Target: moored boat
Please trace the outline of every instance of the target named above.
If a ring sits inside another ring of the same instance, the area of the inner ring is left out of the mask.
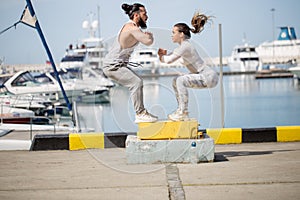
[[[129,61],[133,63],[132,69],[137,72],[141,74],[155,74],[159,72],[159,59],[157,53],[157,49],[153,48],[138,48],[136,49],[135,49]]]
[[[293,75],[294,73],[294,76],[298,78],[300,81],[300,65],[297,65],[297,66],[289,68],[289,70]]]
[[[3,105],[2,103],[0,110],[0,118],[1,124],[36,124],[45,125],[52,124],[52,122],[49,118],[38,116],[36,116],[34,112],[32,110],[17,108],[12,107],[8,105]]]
[[[300,58],[300,40],[296,38],[296,33],[294,27],[284,26],[286,27],[280,27],[281,30],[277,39],[273,41],[269,42],[264,42],[257,47],[256,46],[256,50],[260,58],[263,63],[286,63],[290,62],[294,60],[299,60]]]
[[[256,71],[260,64],[259,58],[257,52],[255,51],[255,47],[246,43],[244,45],[236,46],[233,48],[231,56],[228,59],[228,66],[231,72],[254,72]]]
[[[62,58],[60,66],[62,68],[69,68],[81,66],[86,65],[92,68],[103,68],[103,62],[104,58],[108,51],[107,49],[107,45],[101,37],[95,36],[98,29],[99,23],[97,19],[93,21],[91,17],[89,20],[85,20],[82,24],[82,28],[88,30],[89,37],[81,39],[75,45],[71,43],[67,49],[66,48],[65,56]]]
[[[15,74],[8,80],[3,84],[8,92],[15,95],[30,94],[34,96],[41,96],[46,97],[53,101],[63,101],[63,96],[57,81],[50,73],[38,74],[33,75],[33,74],[27,71],[20,71]],[[63,78],[62,83],[67,96],[71,102],[76,101],[80,101],[86,103],[101,103],[109,101],[109,89],[106,87],[91,86],[89,87],[80,83],[83,81],[69,81]]]

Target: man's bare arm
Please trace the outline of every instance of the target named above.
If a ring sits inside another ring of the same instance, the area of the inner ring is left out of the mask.
[[[133,30],[132,29],[131,33],[134,38],[139,42],[140,42],[145,45],[149,46],[149,45],[153,44],[154,39],[153,38],[153,34],[149,32],[143,32],[139,29],[137,28]]]

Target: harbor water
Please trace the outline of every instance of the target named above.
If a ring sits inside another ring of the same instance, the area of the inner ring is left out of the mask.
[[[292,78],[255,79],[255,74],[243,74],[241,75],[227,75],[223,76],[224,105],[224,127],[229,128],[255,128],[296,125],[300,125],[300,87],[299,80]],[[118,132],[137,132],[137,126],[134,122],[135,116],[128,89],[121,86],[116,86],[110,90],[110,104],[96,104],[78,105],[78,110],[81,129],[91,128],[97,131],[102,131],[107,133]],[[221,86],[220,82],[214,89],[189,89],[189,117],[197,119],[200,124],[200,128],[222,128],[222,99],[220,94]],[[172,81],[175,76],[162,76],[160,77],[144,77],[144,98],[145,106],[149,112],[158,116],[160,120],[167,119],[167,115],[177,109],[177,103],[172,86]],[[169,72],[174,71],[178,71],[187,72],[183,69],[165,69]]]

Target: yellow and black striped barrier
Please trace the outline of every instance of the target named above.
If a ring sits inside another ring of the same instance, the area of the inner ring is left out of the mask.
[[[135,135],[138,133],[72,133],[68,134],[49,134],[35,135],[31,146],[31,150],[78,150],[96,148],[100,149],[111,148],[125,148],[125,142],[128,134]],[[249,143],[272,142],[289,142],[300,141],[300,126],[276,126],[278,127],[256,128],[225,128],[213,129],[215,128],[208,129],[198,130],[198,132],[202,132],[215,140],[215,144],[232,144]]]
[[[231,128],[211,129],[207,129],[202,131],[215,140],[215,144],[236,144],[243,143],[276,142],[285,142],[300,141],[300,126],[276,126],[278,127],[256,128]]]
[[[104,149],[104,133],[89,133],[81,134],[77,133],[73,133],[69,135],[69,149],[72,150],[78,150],[90,148],[97,148]]]
[[[40,150],[76,150],[89,149],[93,149],[116,148],[114,147],[121,148],[125,148],[125,141],[127,137],[128,133],[110,133],[105,134],[102,132],[100,133],[78,133],[62,134],[58,134],[36,135],[33,140],[31,147],[31,151]]]

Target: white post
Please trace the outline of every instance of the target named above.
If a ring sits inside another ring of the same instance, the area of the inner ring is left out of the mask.
[[[220,66],[220,93],[221,109],[221,125],[223,129],[225,124],[224,119],[224,99],[223,82],[223,70],[222,53],[222,27],[220,23],[219,25],[219,54],[220,64],[219,62]]]

